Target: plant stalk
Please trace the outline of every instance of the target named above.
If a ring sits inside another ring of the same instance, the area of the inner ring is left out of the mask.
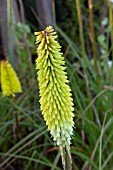
[[[100,82],[99,84],[99,73],[97,59],[97,52],[95,38],[94,26],[93,19],[93,5],[92,0],[88,0],[89,14],[90,28],[90,34],[92,46],[93,53],[94,59],[94,66],[97,77],[96,75],[96,81],[99,87]]]
[[[112,61],[112,66],[110,70],[110,82],[112,86],[113,84],[113,80],[112,76],[113,70],[113,10],[112,6],[113,8],[112,4],[113,5],[111,1],[112,0],[108,0],[109,14],[110,25],[111,37],[111,47]],[[113,112],[113,100],[112,102],[113,95],[111,95],[111,106]]]
[[[83,26],[81,17],[81,13],[80,2],[79,0],[75,0],[76,4],[77,14],[78,18],[79,30],[79,34],[82,48],[82,53],[84,61],[84,65],[86,68],[86,55],[85,44],[83,32]]]
[[[83,32],[82,16],[81,13],[80,0],[75,0],[76,4],[77,14],[78,18],[79,32],[80,38],[82,49],[82,54],[84,62],[83,64],[85,65],[83,65],[84,69],[85,81],[86,82],[85,87],[86,85],[86,95],[89,101],[91,101],[91,96],[89,88],[89,81],[87,75],[88,75],[87,64],[86,52],[85,48],[85,44]],[[89,116],[92,121],[93,119],[93,115],[91,107],[89,110]],[[91,129],[92,128],[90,124],[88,125]]]
[[[110,25],[111,35],[111,39],[112,53],[112,63],[113,61],[113,13],[112,6],[112,2],[110,0],[108,1],[109,11],[109,15]]]

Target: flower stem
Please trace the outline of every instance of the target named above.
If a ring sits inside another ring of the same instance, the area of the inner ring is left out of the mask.
[[[86,68],[86,56],[85,43],[83,33],[83,27],[82,23],[81,14],[80,1],[79,0],[75,0],[76,4],[77,14],[78,18],[79,30],[80,39],[82,48],[82,53],[84,61],[84,65]]]
[[[94,64],[95,70],[97,77],[96,75],[96,80],[99,87],[100,82],[99,84],[99,73],[97,59],[97,52],[95,38],[94,26],[93,19],[93,5],[92,0],[88,0],[89,11],[89,15],[90,27],[90,32],[92,47],[94,59]]]

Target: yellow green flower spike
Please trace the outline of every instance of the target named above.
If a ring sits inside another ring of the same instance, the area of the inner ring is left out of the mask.
[[[50,26],[43,31],[39,32],[35,32],[36,37],[37,36],[36,40],[36,44],[38,44],[37,52],[38,56],[36,60],[36,69],[38,69],[38,78],[40,94],[41,99],[40,100],[41,108],[44,119],[56,144],[59,146],[61,153],[62,161],[64,169],[68,169],[66,167],[66,163],[65,158],[67,153],[70,163],[71,163],[70,149],[71,137],[73,133],[73,128],[74,124],[73,120],[74,114],[72,113],[74,109],[73,108],[73,102],[72,97],[71,90],[68,84],[67,76],[64,58],[62,55],[61,51],[61,47],[57,41],[56,39],[57,37],[56,33],[53,28]]]
[[[23,92],[22,91],[21,86],[18,78],[15,72],[10,63],[6,60],[1,60],[0,62],[0,66],[1,72],[0,70],[1,76],[1,84],[2,92],[4,96],[8,96],[13,95],[11,96],[15,97],[15,93]]]

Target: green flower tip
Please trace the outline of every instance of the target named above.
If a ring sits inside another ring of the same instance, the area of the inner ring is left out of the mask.
[[[64,58],[62,55],[61,51],[61,47],[57,41],[56,39],[57,37],[56,33],[53,28],[50,26],[43,31],[39,32],[35,32],[36,38],[36,44],[38,44],[37,53],[38,53],[38,57],[36,60],[36,69],[38,69],[38,78],[40,93],[40,97],[41,97],[40,101],[42,113],[45,121],[55,142],[59,147],[61,151],[62,160],[65,170],[65,151],[67,152],[71,161],[70,153],[70,149],[71,137],[73,133],[73,128],[74,124],[73,119],[74,116],[73,111],[73,101],[72,97],[71,90],[68,84],[67,76]]]

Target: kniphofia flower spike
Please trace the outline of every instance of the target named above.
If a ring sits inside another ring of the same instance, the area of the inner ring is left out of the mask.
[[[6,60],[1,60],[0,63],[0,69],[1,77],[0,75],[1,81],[1,86],[3,95],[6,96],[13,95],[11,96],[15,97],[15,93],[19,93],[23,91],[22,90],[21,87],[20,82],[16,74],[16,73],[9,62]]]
[[[73,108],[73,102],[72,97],[71,90],[68,84],[67,76],[64,58],[62,55],[61,51],[61,47],[57,41],[56,39],[57,37],[56,33],[53,28],[50,26],[43,31],[39,32],[35,32],[36,37],[37,36],[36,40],[36,44],[38,44],[37,53],[38,53],[38,57],[36,60],[36,69],[38,69],[38,78],[40,94],[41,99],[40,100],[41,108],[44,119],[48,128],[49,129],[55,143],[59,146],[61,153],[64,170],[66,167],[66,163],[65,158],[66,154],[68,155],[70,159],[69,159],[71,163],[70,148],[71,136],[73,133],[73,128],[74,124],[73,120],[74,114],[72,113],[74,109]]]

